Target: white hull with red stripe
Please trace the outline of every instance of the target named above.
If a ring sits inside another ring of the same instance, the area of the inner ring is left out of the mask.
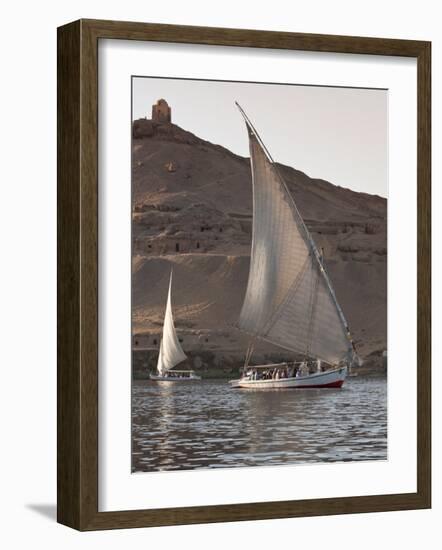
[[[344,382],[348,372],[348,368],[345,366],[335,369],[303,376],[277,379],[261,379],[255,380],[247,377],[237,380],[230,381],[231,388],[266,389],[304,389],[337,388],[341,388]]]

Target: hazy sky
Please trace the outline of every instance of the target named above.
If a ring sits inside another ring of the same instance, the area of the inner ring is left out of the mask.
[[[301,170],[311,177],[322,178],[340,186],[386,197],[388,181],[388,92],[384,90],[374,90],[276,84],[186,80],[143,77],[133,77],[133,118],[151,117],[151,106],[160,98],[166,99],[172,110],[172,122],[210,142],[220,144],[241,156],[249,156],[247,133],[241,116],[234,103],[238,101],[255,127],[274,160]]]

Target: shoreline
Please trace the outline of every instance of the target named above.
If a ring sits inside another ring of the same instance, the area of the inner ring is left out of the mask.
[[[239,378],[244,359],[241,353],[201,352],[193,351],[187,352],[188,358],[176,367],[182,370],[192,370],[204,380],[227,380]],[[148,380],[150,373],[155,373],[158,354],[157,350],[137,350],[132,351],[132,380]],[[364,361],[362,367],[353,367],[351,378],[387,378],[387,361],[380,351],[370,354]],[[293,358],[288,358],[282,354],[259,354],[253,363],[262,364],[289,361],[293,361]]]

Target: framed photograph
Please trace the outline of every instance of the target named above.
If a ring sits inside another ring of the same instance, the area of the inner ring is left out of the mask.
[[[58,522],[80,530],[91,530],[429,508],[431,504],[430,395],[430,42],[88,20],[80,20],[58,28]]]

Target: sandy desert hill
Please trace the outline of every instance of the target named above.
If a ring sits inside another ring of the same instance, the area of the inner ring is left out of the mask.
[[[186,352],[189,356],[188,365],[204,370],[216,366],[236,367],[242,360],[247,341],[233,326],[237,319],[247,283],[251,239],[252,189],[249,159],[238,156],[220,146],[207,142],[171,123],[157,123],[147,119],[140,119],[133,122],[132,161],[133,224],[133,343],[136,370],[154,365],[162,326],[170,269],[174,268],[173,304],[176,326]],[[346,315],[360,354],[367,363],[381,364],[381,356],[387,341],[387,306],[386,302],[387,270],[387,200],[380,197],[351,191],[322,180],[313,179],[293,168],[280,165],[280,169],[318,246],[323,247],[326,266],[332,279],[338,299]],[[290,354],[263,343],[256,353],[256,359],[290,359]]]

